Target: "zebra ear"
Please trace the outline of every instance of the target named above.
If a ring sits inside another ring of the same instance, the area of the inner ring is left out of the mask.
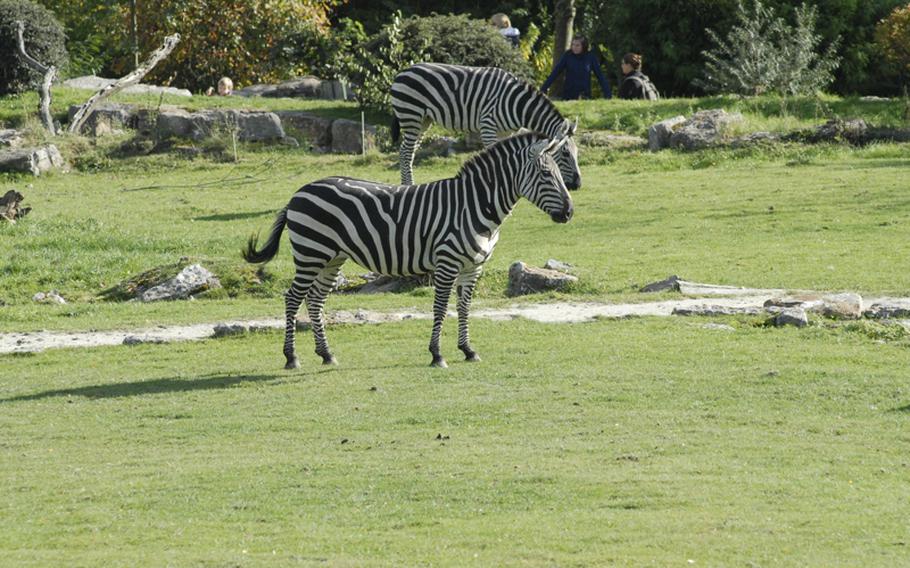
[[[577,129],[578,123],[578,117],[576,116],[575,122],[571,122],[567,119],[564,126],[564,136],[570,137],[574,135]]]
[[[537,142],[536,142],[530,146],[529,151],[532,156],[536,158],[540,158],[544,153],[552,152],[551,146],[557,141],[551,140],[542,140]]]

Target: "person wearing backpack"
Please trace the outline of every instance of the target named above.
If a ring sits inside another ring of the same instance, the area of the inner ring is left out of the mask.
[[[619,98],[630,100],[636,99],[655,100],[659,100],[659,95],[656,88],[647,76],[641,72],[642,56],[638,54],[628,53],[623,56],[621,65],[623,76],[620,86],[619,93]]]

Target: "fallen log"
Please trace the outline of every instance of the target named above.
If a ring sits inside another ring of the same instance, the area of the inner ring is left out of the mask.
[[[150,55],[148,59],[133,71],[115,82],[101,89],[80,107],[74,114],[68,129],[69,133],[78,133],[96,105],[102,100],[129,86],[137,83],[162,60],[167,57],[180,41],[180,34],[174,34],[165,38],[163,45]]]

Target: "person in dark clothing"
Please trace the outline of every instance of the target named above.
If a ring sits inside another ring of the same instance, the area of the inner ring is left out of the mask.
[[[599,62],[594,54],[589,52],[588,40],[583,36],[574,36],[571,45],[571,49],[566,51],[554,67],[551,73],[540,89],[545,93],[560,73],[565,72],[565,78],[562,95],[562,99],[569,100],[592,97],[590,74],[593,72],[596,76],[602,89],[604,98],[611,99],[612,93],[609,82],[602,72]]]
[[[641,72],[642,56],[638,54],[628,53],[623,56],[621,66],[623,75],[618,94],[619,98],[630,100],[634,99],[657,100],[659,96],[656,89],[648,77]]]

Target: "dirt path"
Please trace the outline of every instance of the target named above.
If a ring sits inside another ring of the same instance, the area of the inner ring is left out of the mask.
[[[499,320],[522,318],[544,323],[578,323],[600,318],[618,318],[638,316],[703,315],[720,315],[758,313],[765,311],[765,304],[769,299],[785,297],[789,293],[783,290],[737,288],[682,282],[681,292],[703,297],[652,302],[616,304],[573,302],[519,305],[500,309],[480,309],[472,312],[472,317]],[[268,319],[185,325],[163,326],[143,329],[75,332],[57,332],[47,331],[0,334],[0,353],[32,352],[55,348],[107,346],[111,345],[191,341],[268,329],[282,329],[284,320]],[[389,313],[360,310],[356,312],[339,311],[328,314],[328,323],[373,324],[411,319],[430,319],[430,313],[407,311]],[[886,314],[910,314],[910,298],[866,298],[859,301],[866,310],[872,308]],[[817,293],[799,292],[790,296],[807,306],[826,296]]]

